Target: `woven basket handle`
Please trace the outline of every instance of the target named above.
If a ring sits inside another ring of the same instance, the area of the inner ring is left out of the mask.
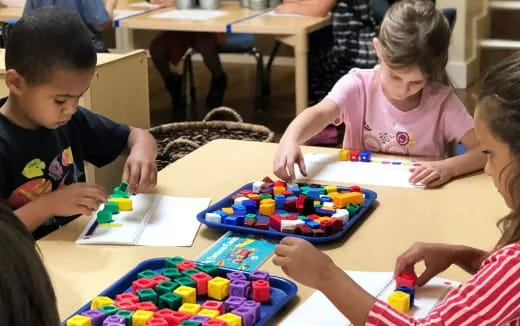
[[[243,118],[234,110],[230,108],[226,107],[217,107],[208,112],[202,121],[206,122],[215,120],[216,119],[212,119],[214,115],[221,115],[230,116],[231,119],[228,119],[224,120],[220,119],[217,121],[230,121],[243,122]]]
[[[177,145],[187,145],[191,146],[195,149],[199,148],[200,146],[195,142],[191,140],[183,138],[178,138],[168,143],[165,147],[163,151],[165,152],[169,152],[171,149]]]

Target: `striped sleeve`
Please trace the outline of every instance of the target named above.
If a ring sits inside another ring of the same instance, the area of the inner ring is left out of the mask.
[[[433,326],[450,325],[465,326],[502,325],[517,320],[520,316],[520,244],[516,243],[498,250],[484,261],[479,271],[463,286],[451,292],[433,311],[423,318],[415,319],[397,311],[384,302],[377,300],[367,317],[366,325],[373,326],[386,326],[423,325]]]

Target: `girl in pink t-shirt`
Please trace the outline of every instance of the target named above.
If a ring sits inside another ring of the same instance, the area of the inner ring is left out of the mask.
[[[373,43],[380,65],[372,69],[353,69],[337,82],[325,99],[298,115],[289,126],[281,139],[274,161],[274,173],[283,180],[292,181],[295,177],[294,164],[298,164],[301,174],[306,175],[305,163],[299,146],[331,123],[345,123],[345,134],[342,148],[407,155],[445,157],[450,144],[461,143],[469,149],[465,154],[423,164],[419,167],[411,169],[410,183],[420,183],[428,187],[435,187],[447,182],[454,177],[482,169],[486,158],[476,149],[477,141],[471,117],[448,83],[445,68],[448,58],[450,27],[442,13],[435,8],[431,1],[403,1],[390,8],[382,23],[379,36]]]
[[[396,310],[384,302],[375,298],[359,286],[325,254],[303,239],[285,237],[276,248],[273,263],[281,267],[286,274],[303,284],[321,291],[353,325],[382,326],[473,326],[490,325],[511,326],[520,324],[520,194],[519,190],[520,180],[520,52],[498,64],[487,73],[477,91],[477,107],[475,117],[475,126],[480,144],[480,151],[488,157],[485,169],[511,212],[498,222],[502,235],[491,252],[463,245],[417,243],[397,258],[395,269],[396,276],[404,271],[412,273],[416,264],[423,261],[426,269],[417,278],[416,286],[421,286],[453,264],[473,275],[464,285],[452,291],[424,317],[414,318]]]

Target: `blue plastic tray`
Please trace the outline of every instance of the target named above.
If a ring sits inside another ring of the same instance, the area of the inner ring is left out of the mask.
[[[277,313],[290,299],[296,295],[298,289],[296,284],[289,280],[280,277],[270,276],[269,280],[271,292],[271,303],[261,303],[261,318],[254,326],[259,326],[263,325]],[[99,294],[99,296],[107,296],[113,298],[118,294],[131,291],[132,282],[137,279],[137,274],[148,269],[158,271],[165,267],[165,258],[153,258],[142,262],[109,287]],[[65,325],[67,320],[73,316],[86,311],[90,309],[91,301],[90,301],[66,319],[61,325]],[[224,267],[219,267],[219,276],[225,277],[228,272],[238,271],[240,270]],[[205,296],[197,297],[197,303],[201,304],[210,299]],[[245,274],[249,275],[251,272],[239,271]],[[198,262],[194,261],[195,263],[199,264]]]
[[[252,190],[253,182],[245,185],[228,196],[198,214],[197,218],[200,222],[209,226],[209,227],[251,234],[258,234],[270,237],[280,238],[288,236],[301,238],[314,243],[320,243],[333,241],[338,239],[345,235],[350,230],[363,218],[377,197],[376,192],[366,189],[362,189],[362,191],[365,195],[364,202],[356,214],[350,217],[348,221],[343,227],[341,231],[329,236],[317,237],[284,233],[276,230],[269,226],[269,230],[265,230],[241,226],[230,225],[208,221],[205,218],[206,213],[215,211],[227,207],[231,207],[231,198],[234,194],[244,190]],[[270,221],[267,216],[260,215],[256,218],[261,221]],[[339,190],[348,190],[350,187],[342,186],[337,186]],[[286,213],[286,211],[277,209],[275,213]]]

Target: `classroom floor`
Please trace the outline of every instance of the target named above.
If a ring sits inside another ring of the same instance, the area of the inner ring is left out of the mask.
[[[256,70],[254,64],[236,64],[224,63],[224,69],[228,75],[228,87],[223,104],[234,109],[243,117],[245,122],[260,123],[265,125],[275,132],[275,141],[279,140],[283,132],[294,116],[294,66],[273,66],[271,77],[271,96],[268,104],[261,114],[254,113],[254,93]],[[151,116],[152,125],[156,125],[170,122],[170,98],[162,86],[162,82],[154,67],[150,65],[150,94]],[[209,74],[201,62],[194,62],[194,68],[199,118],[203,118],[207,111],[204,107],[205,99],[209,86],[210,80]],[[470,94],[472,88],[466,89],[457,89],[457,93],[468,109],[473,114],[474,104]]]

